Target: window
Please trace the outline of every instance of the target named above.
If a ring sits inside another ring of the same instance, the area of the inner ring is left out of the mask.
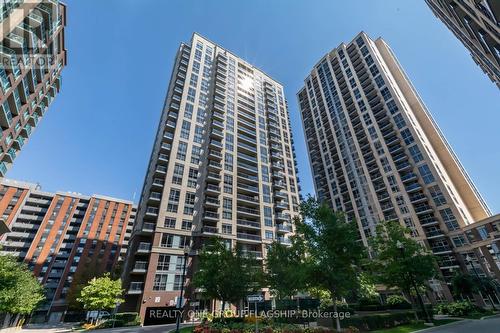
[[[225,160],[224,166],[224,170],[232,172],[233,170],[233,155],[231,153],[227,153],[226,151],[224,162]]]
[[[175,228],[176,223],[176,219],[174,218],[166,217],[164,221],[164,227],[167,228]]]
[[[234,143],[233,145],[234,138],[233,134],[229,133],[226,133],[226,137],[225,146],[226,150],[231,151],[235,150],[234,149]]]
[[[160,247],[173,248],[183,248],[187,246],[189,246],[190,241],[190,237],[182,235],[176,235],[165,233],[163,233],[161,239],[160,243]]]
[[[195,198],[196,198],[195,193],[191,193],[187,192],[185,197],[184,210],[184,214],[189,215],[193,215],[194,210]]]
[[[232,199],[230,198],[223,198],[223,218],[228,220],[232,219]]]
[[[459,235],[451,238],[456,248],[457,247],[461,247],[465,245],[467,245],[467,241],[464,235]]]
[[[486,228],[486,226],[482,226],[475,229],[478,231],[479,235],[483,241],[489,237],[489,234]]]
[[[408,149],[415,163],[419,162],[423,160],[423,157],[420,150],[417,145],[414,145],[408,148]]]
[[[224,193],[231,194],[232,194],[233,190],[233,179],[232,175],[229,175],[225,174],[224,177]]]
[[[203,134],[203,129],[202,127],[197,125],[195,128],[194,141],[196,143],[200,143],[202,142]]]
[[[271,203],[270,187],[267,185],[262,185],[263,193],[263,201],[267,203]]]
[[[393,118],[397,127],[400,129],[406,126],[406,123],[402,115],[399,113],[400,114],[396,114]]]
[[[190,131],[190,125],[191,125],[189,121],[184,120],[182,124],[180,137],[183,139],[189,139]]]
[[[436,205],[436,206],[440,206],[446,204],[446,200],[443,194],[438,185],[435,185],[431,187],[430,186],[429,191],[433,200]]]
[[[178,184],[178,185],[182,184],[182,179],[184,170],[184,166],[182,164],[176,163],[174,167],[174,170],[172,178],[172,183],[174,184]]]
[[[273,232],[271,231],[265,231],[265,238],[268,239],[273,239]]]
[[[185,104],[184,116],[185,118],[190,119],[192,118],[193,110],[194,109],[192,104],[188,103]]]
[[[222,233],[225,234],[232,234],[232,226],[227,224],[222,224]]]
[[[188,91],[187,98],[187,100],[194,103],[195,101],[196,94],[196,90],[194,88],[190,87]]]
[[[183,142],[180,142],[178,148],[177,155],[177,159],[181,160],[185,160],[186,156],[187,148],[187,143]]]
[[[184,230],[191,230],[192,226],[192,222],[188,220],[183,220],[182,222],[181,229]]]
[[[201,148],[197,146],[193,145],[192,147],[191,156],[191,163],[194,164],[199,164],[200,162]]]
[[[365,59],[368,66],[372,65],[374,62],[372,57],[370,56],[372,55],[368,55]]]
[[[449,231],[451,231],[459,229],[459,226],[453,213],[450,208],[447,208],[439,211],[441,216],[447,227]]]
[[[424,164],[424,165],[418,167],[419,172],[422,177],[424,182],[427,184],[431,183],[435,181],[435,179],[428,165]]]
[[[198,175],[198,170],[194,168],[190,168],[189,170],[188,177],[188,181],[187,186],[191,188],[196,188],[197,179]]]
[[[170,255],[160,254],[158,258],[157,269],[157,271],[169,271],[170,269],[171,256]]]
[[[167,211],[170,212],[177,212],[180,195],[180,190],[175,189],[171,189],[169,196],[169,199],[167,207]]]
[[[379,88],[380,88],[385,85],[385,81],[383,79],[381,75],[380,75],[376,77],[375,80],[376,83]]]
[[[387,102],[387,105],[388,109],[391,114],[395,114],[395,113],[399,112],[399,110],[396,104],[392,99],[391,101]]]
[[[274,226],[273,225],[272,216],[272,208],[270,207],[265,206],[264,209],[265,226],[270,227]]]
[[[414,139],[409,129],[407,128],[402,131],[401,130],[401,135],[403,138],[404,142],[408,145],[414,142]]]
[[[369,68],[371,73],[372,73],[373,77],[376,77],[379,73],[379,71],[376,65],[375,64],[373,65]]]
[[[385,101],[387,101],[391,99],[392,97],[391,93],[390,93],[388,88],[386,87],[381,90],[381,93]]]

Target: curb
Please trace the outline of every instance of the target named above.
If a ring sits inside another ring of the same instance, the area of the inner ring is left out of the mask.
[[[439,329],[444,327],[448,327],[463,323],[465,322],[472,321],[471,319],[462,319],[457,321],[442,325],[431,327],[415,331],[412,332],[414,333],[418,333],[431,332],[434,330]]]
[[[492,315],[486,316],[480,318],[479,320],[483,320],[491,318],[500,317],[500,314],[496,314]]]

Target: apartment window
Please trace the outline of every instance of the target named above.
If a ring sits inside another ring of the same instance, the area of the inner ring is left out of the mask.
[[[160,247],[173,248],[184,248],[189,245],[190,239],[190,237],[182,235],[176,235],[165,233],[163,233],[162,236],[160,243]]]
[[[166,274],[156,273],[153,286],[153,290],[158,291],[175,291],[180,290],[180,285],[182,280],[182,276],[177,274]]]
[[[488,238],[489,236],[488,229],[487,231],[486,226],[482,226],[477,228],[476,227],[477,232],[478,232],[481,239],[484,240]]]
[[[400,114],[396,114],[393,118],[397,127],[400,129],[406,126],[406,123],[402,115],[399,113]]]
[[[272,208],[270,207],[264,206],[264,218],[265,226],[270,227],[274,226],[273,225],[272,216]]]
[[[224,165],[224,169],[227,171],[232,172],[233,170],[233,156],[231,153],[227,153],[226,151],[224,161],[225,161]]]
[[[381,93],[385,101],[387,101],[393,98],[392,97],[392,96],[387,87],[386,87],[381,90]]]
[[[174,218],[166,217],[164,221],[164,227],[167,228],[175,228],[176,223],[176,219]]]
[[[190,131],[190,127],[191,125],[189,121],[184,120],[182,124],[180,137],[183,139],[189,139]]]
[[[177,155],[177,159],[185,161],[184,160],[186,159],[187,145],[188,147],[187,143],[183,142],[180,142],[178,148]]]
[[[271,231],[265,231],[265,238],[268,239],[273,239],[273,232]]]
[[[419,172],[422,177],[424,182],[427,184],[431,183],[435,181],[435,179],[428,165],[424,164],[424,165],[418,167]]]
[[[181,229],[184,230],[191,230],[192,228],[192,221],[187,220],[183,220],[182,222]]]
[[[198,75],[193,73],[191,75],[190,82],[190,86],[195,87],[196,87],[198,80]]]
[[[383,79],[381,75],[380,75],[376,77],[375,80],[376,83],[379,88],[380,88],[385,85],[385,81]]]
[[[193,193],[187,192],[185,198],[184,210],[184,214],[189,215],[193,215],[194,210],[195,198],[195,193]]]
[[[178,184],[178,185],[182,184],[182,179],[184,170],[184,166],[182,164],[176,163],[174,167],[174,170],[172,178],[172,183],[174,184]]]
[[[457,235],[459,236],[452,237],[452,241],[456,248],[457,247],[461,247],[467,245],[467,241],[464,235]]]
[[[234,138],[233,134],[229,133],[226,133],[226,137],[225,146],[226,150],[231,151],[235,150],[234,149],[234,146],[233,141],[234,143]]]
[[[414,145],[408,148],[408,149],[415,163],[419,162],[423,160],[423,155],[422,155],[420,150],[417,145]]]
[[[408,145],[414,142],[414,139],[409,129],[407,128],[401,131],[401,135],[405,143]]]
[[[192,146],[191,157],[191,163],[194,164],[198,164],[200,163],[201,149],[200,147],[194,145]]]
[[[443,194],[438,185],[435,185],[431,187],[430,186],[429,191],[433,200],[437,207],[445,204],[447,203],[445,198]]]
[[[363,56],[366,56],[369,52],[366,46],[364,46],[360,49]]]
[[[271,181],[270,180],[269,175],[269,168],[267,166],[263,165],[261,166],[262,176],[262,181],[267,182]]]
[[[171,256],[170,255],[160,254],[158,258],[157,267],[157,271],[169,271],[170,269]]]
[[[188,179],[187,186],[190,188],[196,188],[197,181],[198,175],[198,170],[194,168],[190,168],[189,171],[188,175]]]
[[[230,198],[223,198],[223,218],[226,219],[231,220],[232,218],[232,199]]]
[[[442,218],[449,231],[453,231],[459,229],[459,226],[453,213],[450,208],[446,208],[439,211]]]
[[[388,161],[387,157],[382,157],[380,160],[383,167],[384,172],[387,173],[391,171],[392,169]]]
[[[194,103],[195,101],[196,94],[196,90],[193,88],[191,87],[188,89],[187,100]]]
[[[263,201],[267,203],[271,203],[271,199],[270,188],[268,185],[264,185],[263,183],[262,187],[263,191]]]
[[[226,224],[222,224],[222,233],[225,234],[232,234],[232,225]]]
[[[170,212],[177,212],[178,209],[178,205],[180,197],[180,190],[175,189],[171,189],[170,191],[168,204],[167,207],[167,211]]]
[[[232,175],[229,175],[225,174],[224,177],[224,193],[231,194],[232,194],[233,190],[233,179]]]
[[[194,140],[195,143],[201,143],[203,138],[203,127],[196,125],[195,129]]]
[[[185,104],[184,117],[188,119],[192,119],[193,112],[194,108],[192,104],[188,103]]]
[[[372,76],[375,77],[379,74],[379,71],[376,65],[375,64],[373,65],[369,68],[371,73],[372,73]]]
[[[399,110],[396,104],[392,99],[391,101],[387,102],[387,105],[388,109],[391,114],[395,114],[395,113],[399,112]]]

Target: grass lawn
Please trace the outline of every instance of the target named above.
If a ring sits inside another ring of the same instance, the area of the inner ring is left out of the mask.
[[[426,328],[429,328],[429,326],[426,326],[422,323],[418,323],[414,324],[411,324],[403,325],[396,327],[388,329],[373,331],[373,333],[407,333],[412,332]],[[433,321],[435,326],[438,326],[446,324],[457,321],[458,320],[452,319],[443,319],[441,320],[435,320]]]

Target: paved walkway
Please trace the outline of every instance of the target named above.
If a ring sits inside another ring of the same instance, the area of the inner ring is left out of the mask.
[[[103,329],[97,330],[94,332],[103,333],[133,333],[137,332],[146,333],[167,333],[170,331],[175,329],[176,325],[174,324],[169,324],[167,325],[163,325],[140,327],[128,327],[109,329]],[[43,325],[34,325],[29,328],[21,330],[20,333],[64,333],[71,332],[72,324],[62,325],[50,325],[47,324]],[[190,326],[194,324],[181,324],[181,327],[186,326]]]
[[[500,333],[500,317],[496,316],[498,317],[494,317],[481,320],[465,320],[447,325],[443,327],[435,327],[418,331],[420,333]]]

